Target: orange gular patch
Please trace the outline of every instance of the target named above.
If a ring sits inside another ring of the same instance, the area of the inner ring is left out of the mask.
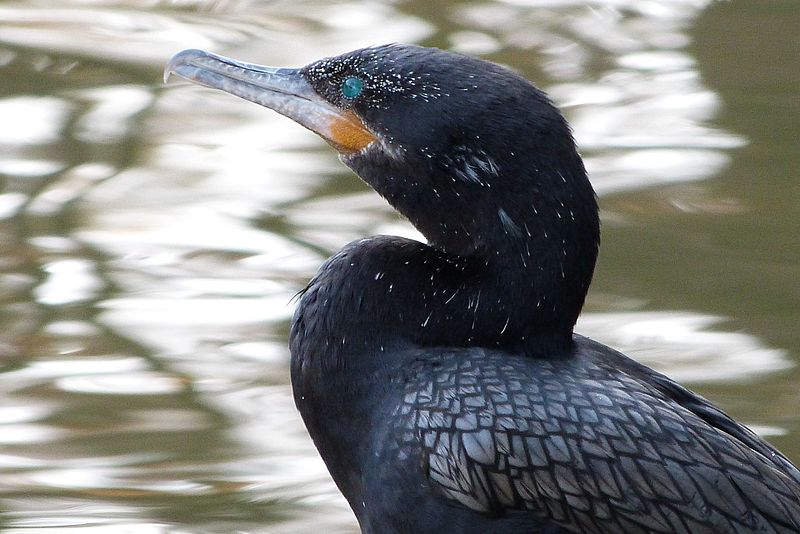
[[[350,111],[346,111],[334,118],[329,125],[330,130],[330,134],[327,138],[328,142],[338,151],[345,154],[354,153],[360,151],[369,145],[378,138],[366,128],[360,118]]]

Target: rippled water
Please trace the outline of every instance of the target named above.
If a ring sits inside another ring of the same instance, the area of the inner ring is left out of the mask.
[[[354,520],[328,477],[291,404],[285,341],[293,298],[324,258],[349,240],[371,233],[416,233],[341,165],[323,142],[286,119],[248,103],[193,86],[159,83],[162,64],[173,52],[186,47],[204,48],[242,59],[276,65],[297,65],[360,46],[395,41],[441,46],[485,57],[516,68],[551,93],[572,121],[603,207],[604,241],[596,279],[578,329],[676,377],[712,399],[800,461],[800,285],[800,202],[800,74],[790,66],[800,50],[800,7],[793,1],[758,2],[505,0],[477,2],[174,1],[32,0],[0,3],[0,463],[0,526],[6,532],[224,532],[354,531]]]

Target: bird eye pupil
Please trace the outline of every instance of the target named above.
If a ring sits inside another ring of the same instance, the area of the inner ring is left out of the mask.
[[[357,97],[361,92],[363,88],[363,82],[359,78],[355,77],[349,77],[344,80],[342,87],[342,93],[345,98],[349,99],[353,99]]]

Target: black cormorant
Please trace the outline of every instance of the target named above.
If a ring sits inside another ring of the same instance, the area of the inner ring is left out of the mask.
[[[392,44],[358,50],[295,69],[262,67],[190,49],[171,58],[165,72],[251,100],[289,117],[323,137],[339,152],[342,160],[425,235],[427,243],[391,236],[375,236],[352,242],[325,263],[303,293],[290,330],[291,374],[296,405],[331,475],[353,509],[363,532],[689,533],[800,532],[800,472],[784,455],[700,396],[610,348],[572,333],[594,270],[599,241],[598,211],[594,194],[565,119],[540,90],[510,70],[488,62],[435,49]]]

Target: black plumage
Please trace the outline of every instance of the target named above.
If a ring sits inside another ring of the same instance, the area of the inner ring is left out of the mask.
[[[342,160],[416,226],[429,242],[376,235],[350,244],[324,264],[302,295],[291,330],[292,378],[296,404],[332,476],[354,510],[364,532],[800,532],[800,471],[775,449],[701,397],[611,349],[572,333],[591,280],[600,239],[596,200],[565,120],[544,94],[518,75],[494,64],[434,49],[394,45],[359,50],[296,69],[270,69],[192,50],[176,55],[166,70],[269,106],[320,134],[342,153]]]

